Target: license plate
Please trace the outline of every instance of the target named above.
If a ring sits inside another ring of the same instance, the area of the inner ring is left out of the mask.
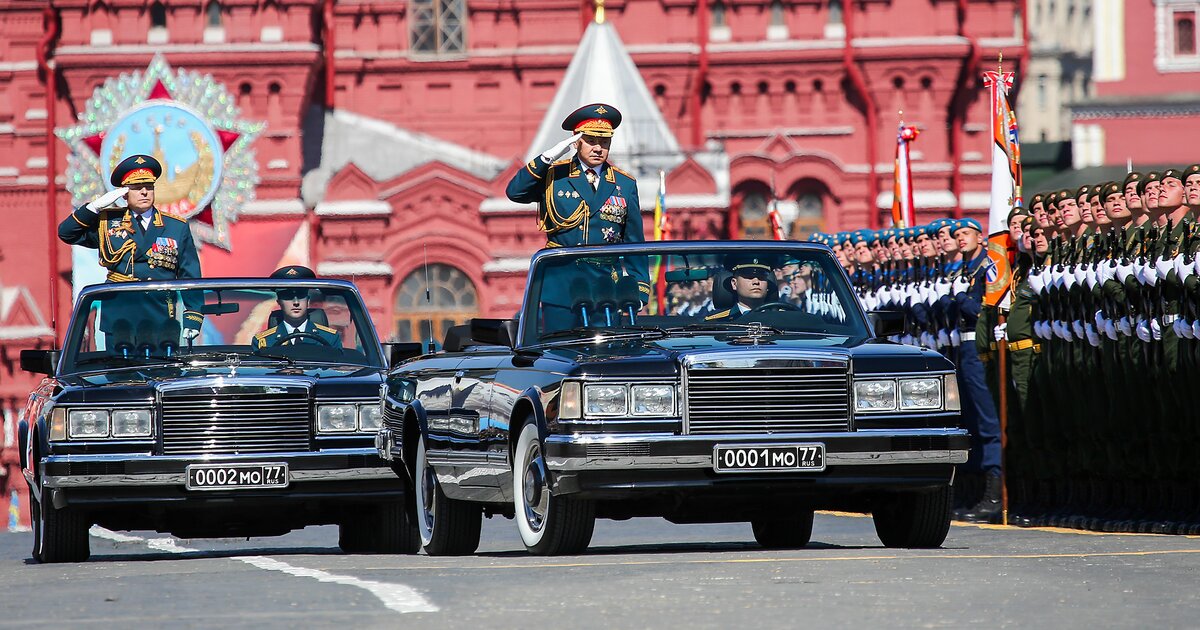
[[[186,489],[191,490],[215,490],[238,489],[285,488],[289,482],[287,463],[269,463],[267,464],[241,464],[231,465],[207,464],[189,465],[186,469]]]
[[[718,445],[714,447],[713,464],[715,472],[778,471],[793,471],[816,472],[825,470],[825,446],[820,443],[805,443],[784,445],[752,445],[724,446]]]

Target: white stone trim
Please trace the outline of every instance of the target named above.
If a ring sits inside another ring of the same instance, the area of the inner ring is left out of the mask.
[[[307,212],[304,203],[298,198],[292,199],[274,199],[266,200],[258,199],[245,203],[238,214],[246,216],[286,216],[303,215]]]
[[[169,43],[169,32],[167,28],[163,27],[152,27],[147,32],[147,44],[156,45],[161,45]]]
[[[511,258],[501,258],[490,261],[483,264],[482,269],[484,273],[523,273],[527,271],[531,263],[531,259],[527,257],[513,257]]]
[[[891,37],[855,38],[852,42],[852,46],[858,48],[907,47],[940,46],[956,46],[968,44],[969,40],[965,37],[955,36],[935,36],[933,37]],[[1000,39],[988,40],[982,39],[978,42],[983,46],[985,41],[1000,42],[1008,42],[1008,39]]]
[[[1174,53],[1174,33],[1172,15],[1176,8],[1197,10],[1197,17],[1200,18],[1200,4],[1195,0],[1155,0],[1155,39],[1156,43],[1155,68],[1160,72],[1167,73],[1200,71],[1200,49],[1196,50],[1198,54],[1191,57],[1176,57]]]
[[[529,212],[531,213],[536,211],[536,205],[531,203],[517,203],[512,201],[505,197],[493,197],[485,199],[480,203],[479,210],[482,213],[517,212]]]
[[[35,156],[27,159],[25,166],[28,169],[45,169],[49,161],[46,156]]]
[[[56,49],[56,56],[78,55],[83,56],[118,54],[150,54],[160,52],[164,54],[228,52],[237,53],[278,52],[319,52],[320,48],[316,43],[234,43],[212,44],[182,44],[152,45],[144,44],[108,46],[103,49],[97,49],[93,46],[64,46]]]
[[[18,61],[16,62],[0,62],[0,72],[10,72],[31,71],[37,69],[37,61]]]
[[[983,153],[979,151],[966,151],[962,153],[962,161],[983,161]]]
[[[697,208],[710,208],[723,209],[729,206],[730,200],[727,195],[713,194],[668,194],[665,199],[668,215],[674,209]],[[653,196],[648,210],[653,212]]]
[[[90,46],[111,46],[113,41],[113,35],[111,29],[95,29],[91,31],[89,39],[90,43]],[[65,47],[57,49],[60,53]]]
[[[15,126],[10,123],[0,123],[0,134],[4,134],[6,135],[15,133]]]
[[[727,42],[731,40],[732,38],[731,28],[727,25],[723,26],[711,26],[710,28],[709,39],[710,43]]]
[[[387,202],[380,200],[351,200],[347,201],[321,202],[316,205],[315,212],[319,216],[364,217],[386,216],[391,214],[392,208]]]
[[[726,138],[769,138],[777,135],[786,136],[812,137],[821,136],[839,136],[852,135],[856,128],[848,126],[810,127],[782,128],[730,131],[717,131],[708,133],[706,137],[719,139]]]
[[[15,177],[19,175],[19,170],[15,167],[0,167],[0,177]]]
[[[991,196],[990,192],[963,192],[961,199],[961,204],[963,209],[973,210],[974,209],[990,209]]]
[[[281,170],[288,169],[290,165],[289,161],[285,159],[272,159],[267,164],[267,168],[270,170]]]
[[[26,110],[25,115],[25,119],[29,121],[44,120],[47,118],[47,110],[40,108],[31,108]]]
[[[790,35],[789,31],[786,25],[782,24],[769,24],[766,33],[766,39],[769,41],[784,41],[789,39]]]
[[[53,331],[47,326],[0,326],[0,339],[8,341],[17,340],[32,339],[53,336]]]
[[[260,33],[260,41],[264,43],[279,43],[283,41],[284,35],[282,27],[277,25],[272,25],[268,26],[263,26]]]
[[[220,44],[225,42],[226,35],[224,27],[206,27],[203,33],[202,40],[204,44]]]
[[[949,209],[956,207],[956,199],[952,191],[946,190],[937,191],[923,190],[918,190],[913,192],[914,207],[918,210],[939,209]],[[888,190],[879,192],[876,199],[878,209],[887,209],[892,207],[893,199],[893,191]]]
[[[318,264],[316,272],[318,276],[327,277],[379,276],[392,276],[395,272],[389,264],[376,261],[326,261]]]
[[[26,175],[24,176],[18,176],[16,183],[19,185],[34,185],[43,186],[47,184],[47,177],[43,175]]]

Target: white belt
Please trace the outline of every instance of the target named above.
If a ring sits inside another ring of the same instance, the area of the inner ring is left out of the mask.
[[[1181,316],[1177,314],[1165,314],[1161,316],[1160,322],[1165,326],[1173,324],[1175,321],[1179,320]]]
[[[960,332],[960,339],[965,342],[968,341],[974,341],[976,337],[976,332]]]

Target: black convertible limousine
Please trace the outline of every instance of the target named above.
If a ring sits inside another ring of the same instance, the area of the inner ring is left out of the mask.
[[[519,319],[476,319],[447,333],[442,351],[396,365],[388,373],[383,394],[383,421],[375,446],[413,486],[410,502],[425,551],[431,555],[473,553],[478,546],[482,516],[513,516],[527,550],[539,554],[574,554],[588,547],[596,518],[662,517],[676,523],[751,522],[756,540],[766,547],[804,547],[810,539],[815,508],[870,511],[883,544],[895,547],[937,547],[950,527],[953,468],[967,459],[968,435],[960,426],[959,396],[952,364],[936,352],[885,341],[902,322],[895,313],[864,313],[829,248],[804,242],[738,242],[647,243],[543,250],[533,257]]]

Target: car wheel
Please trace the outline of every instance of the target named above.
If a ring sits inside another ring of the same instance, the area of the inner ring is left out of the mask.
[[[423,435],[418,443],[415,477],[417,486],[413,494],[415,502],[415,513],[421,545],[429,556],[466,555],[474,553],[479,545],[482,522],[482,510],[480,506],[468,502],[451,499],[445,496],[433,468],[426,459],[426,443]]]
[[[952,490],[947,484],[933,491],[896,493],[886,498],[873,512],[873,518],[878,536],[885,546],[895,548],[940,548],[948,533],[952,514],[953,501]]]
[[[89,523],[84,513],[74,508],[57,509],[50,505],[44,505],[39,501],[31,500],[31,509],[35,531],[34,560],[44,563],[82,562],[90,558]]]
[[[814,518],[814,511],[810,509],[804,509],[784,518],[764,518],[752,520],[751,524],[755,539],[762,547],[770,549],[794,549],[806,547],[811,538]]]
[[[513,474],[513,491],[517,524],[523,542],[529,552],[539,555],[555,555],[579,553],[588,547],[594,530],[595,518],[594,504],[590,501],[564,496],[553,496],[550,490],[541,444],[536,425],[526,424],[521,430],[515,452]]]

